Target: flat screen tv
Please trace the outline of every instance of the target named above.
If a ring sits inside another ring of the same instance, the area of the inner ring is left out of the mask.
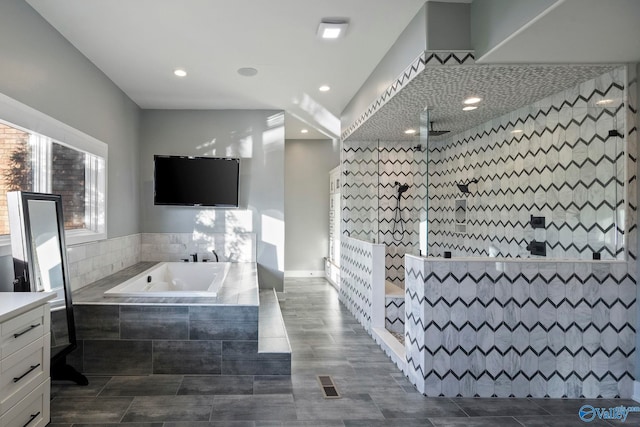
[[[240,160],[236,158],[225,158],[178,156],[154,155],[154,205],[161,205],[231,207],[238,207],[239,167]]]

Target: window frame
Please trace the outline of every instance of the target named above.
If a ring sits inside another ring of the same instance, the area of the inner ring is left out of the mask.
[[[93,194],[89,197],[93,203],[87,206],[93,212],[100,223],[96,225],[93,219],[89,221],[92,226],[96,226],[98,231],[86,229],[80,230],[65,230],[65,237],[68,245],[72,245],[103,240],[107,239],[107,184],[108,162],[108,148],[107,144],[89,135],[20,102],[0,93],[0,121],[10,126],[15,126],[27,132],[32,132],[49,138],[52,142],[57,143],[102,159],[103,173],[98,173],[94,168],[90,168],[91,179],[89,181],[95,184],[95,188],[89,189],[85,183],[85,190]],[[0,235],[0,256],[11,255],[10,235]],[[103,192],[103,197],[95,197],[96,190]]]

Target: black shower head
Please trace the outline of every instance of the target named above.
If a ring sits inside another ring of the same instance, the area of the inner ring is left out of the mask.
[[[478,184],[478,180],[474,178],[475,179],[469,180],[466,184],[462,184],[458,183],[456,184],[460,191],[464,194],[469,194],[470,192],[468,188],[469,184],[474,183]]]
[[[448,130],[439,130],[437,131],[433,129],[433,121],[430,122],[430,126],[429,133],[428,131],[429,136],[439,136],[451,132]]]
[[[409,186],[408,184],[401,184],[397,181],[395,181],[395,185],[398,186],[398,196],[400,196],[400,195],[408,190]]]
[[[468,184],[462,184],[458,183],[457,186],[462,193],[467,194],[469,193],[468,186]]]

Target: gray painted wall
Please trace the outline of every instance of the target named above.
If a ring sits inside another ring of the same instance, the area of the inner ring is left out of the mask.
[[[139,108],[99,70],[43,19],[23,0],[2,0],[0,6],[0,92],[14,99],[94,137],[108,144],[109,154],[108,187],[108,237],[117,237],[139,232],[138,153],[137,143],[139,114]],[[10,256],[0,260],[0,283],[5,284],[14,278]]]
[[[472,50],[470,35],[470,5],[466,3],[445,3],[436,1],[427,3],[427,23],[426,27],[427,33],[427,50],[431,51],[444,50],[448,51],[459,50]]]
[[[329,186],[329,171],[340,164],[340,149],[338,141],[324,140],[285,140],[285,215],[287,219],[285,229],[285,271],[324,271],[323,257],[328,256],[329,236],[329,211],[330,207]]]
[[[426,6],[423,6],[401,34],[396,41],[361,87],[347,105],[341,115],[341,130],[347,129],[394,81],[426,48]]]
[[[284,156],[284,116],[282,111],[252,110],[142,110],[140,136],[141,232],[152,232],[205,233],[242,231],[253,232],[257,234],[257,257],[260,287],[283,290],[284,262]],[[241,157],[240,196],[241,209],[204,209],[192,207],[158,206],[153,205],[153,154],[228,157]]]
[[[475,52],[476,60],[481,57],[521,27],[558,1],[559,0],[475,0],[471,5],[471,38]]]

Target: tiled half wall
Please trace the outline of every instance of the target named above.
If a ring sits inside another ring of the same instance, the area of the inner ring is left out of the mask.
[[[341,284],[339,291],[339,299],[343,303],[366,330],[371,333],[371,328],[384,328],[385,317],[384,313],[385,307],[383,260],[384,256],[384,244],[374,244],[360,240],[343,236],[341,243],[341,272],[340,276]]]
[[[429,210],[428,239],[430,256],[442,256],[445,251],[451,251],[454,256],[530,257],[527,246],[531,241],[546,242],[547,258],[592,259],[593,253],[599,253],[602,259],[625,259],[624,213],[628,202],[625,196],[625,129],[632,129],[626,122],[626,68],[620,68],[608,73],[442,141],[429,142]],[[456,233],[455,203],[457,199],[466,199],[466,233]],[[546,217],[546,227],[535,230],[530,224],[531,215]],[[458,189],[455,183],[466,183],[473,179],[479,182],[469,185],[470,194],[464,195]]]
[[[407,255],[405,345],[410,379],[422,393],[429,396],[500,397],[541,397],[596,398],[631,397],[633,388],[636,332],[636,275],[634,262],[547,262],[460,260],[437,260]]]

